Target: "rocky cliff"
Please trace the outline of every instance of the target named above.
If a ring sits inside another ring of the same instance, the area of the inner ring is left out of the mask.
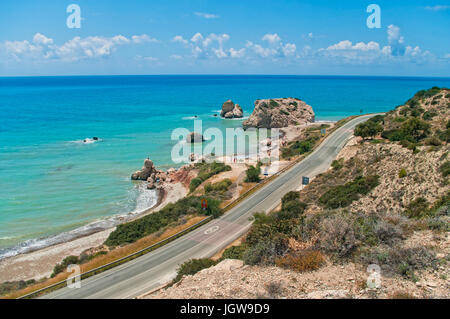
[[[228,118],[242,118],[243,116],[243,111],[239,104],[234,104],[234,102],[230,100],[227,100],[227,101],[223,103],[222,108],[220,115],[221,117]]]
[[[248,119],[242,123],[245,130],[250,127],[261,128],[278,128],[287,127],[293,125],[299,125],[314,122],[315,118],[314,112],[311,106],[300,100],[295,98],[279,98],[277,99],[268,99],[256,100],[254,111]]]

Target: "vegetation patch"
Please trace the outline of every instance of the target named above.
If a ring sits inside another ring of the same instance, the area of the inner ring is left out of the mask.
[[[118,225],[116,229],[109,236],[105,242],[106,245],[111,246],[116,246],[134,242],[139,239],[163,229],[164,228],[175,222],[181,217],[188,215],[212,215],[214,218],[220,216],[222,212],[219,207],[220,201],[216,199],[208,197],[204,197],[208,200],[208,206],[206,210],[203,210],[201,206],[201,201],[203,197],[190,196],[183,198],[174,203],[170,203],[160,210],[130,222]]]
[[[319,203],[323,205],[324,207],[333,209],[345,207],[349,205],[354,201],[359,199],[360,195],[366,195],[374,188],[379,184],[379,176],[375,175],[367,176],[368,177],[359,176],[352,181],[343,185],[339,185],[331,188],[319,198]]]
[[[197,273],[201,270],[208,268],[217,264],[217,262],[212,260],[213,259],[206,258],[202,258],[204,259],[193,259],[186,262],[179,266],[177,270],[177,275],[173,281],[173,283],[175,283],[179,281],[183,278],[183,276],[189,275],[193,275]]]
[[[222,172],[231,170],[231,166],[225,164],[220,162],[214,162],[210,163],[196,163],[194,167],[194,168],[199,169],[199,172],[196,178],[192,179],[190,185],[190,192],[192,192],[201,184],[209,178]]]
[[[289,143],[287,147],[282,148],[281,151],[282,158],[289,158],[307,153],[311,151],[314,147],[320,138],[319,136],[315,135],[314,135],[300,141],[296,141]]]
[[[308,251],[303,251],[299,253],[295,254],[291,254],[281,257],[280,257],[275,260],[275,264],[280,267],[293,270],[299,272],[304,272],[313,271],[319,269],[325,263],[325,259],[323,254],[319,251],[313,250]]]

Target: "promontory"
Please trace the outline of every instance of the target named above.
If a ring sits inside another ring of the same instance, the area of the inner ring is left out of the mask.
[[[299,99],[295,98],[277,98],[275,99],[264,99],[256,100],[254,110],[249,118],[243,122],[243,128],[246,129],[251,127],[258,128],[279,128],[309,123],[315,121],[315,114],[311,106]]]

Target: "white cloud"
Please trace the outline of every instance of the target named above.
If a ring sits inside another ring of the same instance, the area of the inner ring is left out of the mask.
[[[33,43],[38,44],[48,45],[53,44],[53,39],[47,37],[40,33],[36,33],[33,38]]]
[[[181,35],[176,35],[178,36],[173,37],[172,41],[174,42],[178,42],[183,44],[186,45],[188,44],[188,41],[184,39]]]
[[[246,46],[249,50],[253,51],[256,55],[265,58],[276,58],[296,56],[296,45],[292,43],[288,43],[284,44],[278,34],[274,33],[272,34],[268,33],[263,36],[261,40],[268,42],[270,46],[266,47],[259,44],[254,43],[251,41],[247,41]]]
[[[231,57],[232,53],[224,48],[224,43],[230,39],[230,36],[227,34],[218,34],[212,33],[207,36],[203,36],[201,33],[197,32],[191,37],[190,42],[181,36],[177,36],[173,38],[173,41],[181,43],[186,46],[190,47],[193,58],[201,59],[212,58],[212,57],[222,59],[226,58]],[[237,53],[233,51],[234,57],[237,57]]]
[[[138,44],[148,42],[158,42],[160,41],[155,38],[152,38],[147,35],[147,34],[144,34],[140,35],[133,35],[131,38],[131,39],[133,42]]]
[[[5,51],[7,56],[10,56],[19,61],[27,59],[30,60],[44,60],[57,59],[67,61],[75,61],[83,59],[108,57],[118,46],[134,43],[140,43],[153,40],[148,35],[132,36],[131,40],[122,35],[117,35],[112,37],[92,36],[82,38],[78,36],[71,39],[60,45],[54,44],[53,40],[40,33],[36,33],[31,43],[26,40],[22,41],[6,41],[2,47]]]
[[[388,32],[388,40],[389,44],[391,47],[392,51],[392,55],[396,56],[400,56],[404,55],[405,49],[404,41],[404,37],[400,35],[400,28],[394,25],[390,25],[389,24],[387,34]]]
[[[273,33],[275,34],[265,34],[262,38],[263,41],[266,41],[270,43],[271,44],[276,44],[280,42],[281,40],[277,33]]]
[[[437,5],[433,6],[426,6],[425,9],[431,11],[442,11],[450,9],[450,6],[448,5]]]
[[[246,49],[244,48],[240,48],[242,49],[237,50],[233,48],[230,48],[229,53],[230,51],[230,57],[233,58],[241,58],[245,55]]]
[[[207,19],[215,19],[219,18],[219,15],[210,13],[196,12],[194,14],[200,17]]]
[[[398,26],[392,25],[388,25],[387,36],[388,45],[382,47],[379,43],[372,41],[367,43],[361,42],[354,44],[348,40],[343,40],[336,44],[330,46],[325,49],[319,49],[317,53],[325,56],[344,59],[346,62],[369,63],[387,61],[406,61],[420,63],[433,59],[433,55],[428,51],[424,51],[418,46],[406,46],[404,38],[401,34]]]

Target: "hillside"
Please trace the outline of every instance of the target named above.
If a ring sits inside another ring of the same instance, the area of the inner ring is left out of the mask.
[[[171,287],[148,296],[150,298],[286,298],[449,298],[450,285],[448,280],[450,255],[449,226],[449,174],[450,89],[433,88],[418,93],[404,104],[382,116],[377,116],[357,127],[353,138],[341,152],[328,171],[318,176],[303,191],[285,194],[280,209],[268,215],[257,214],[253,225],[242,241],[224,252],[222,259],[240,259],[244,263],[225,261],[197,273],[191,269],[183,279]],[[377,288],[368,282],[368,266],[374,264],[380,267],[381,281]],[[203,269],[217,263],[203,263]],[[234,267],[226,267],[234,262]],[[180,268],[182,275],[185,268]]]

